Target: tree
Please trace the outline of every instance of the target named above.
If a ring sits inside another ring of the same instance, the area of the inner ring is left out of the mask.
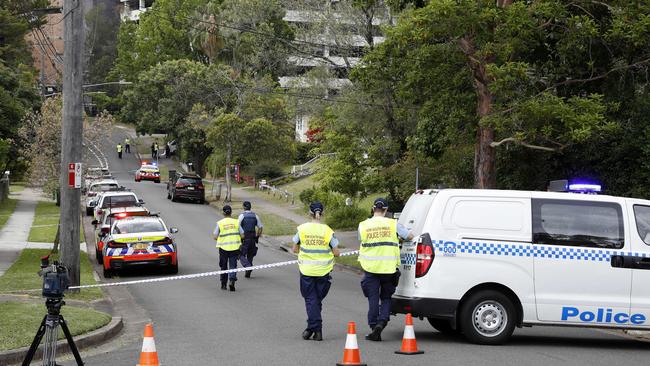
[[[23,154],[29,162],[29,181],[42,188],[44,192],[54,195],[59,189],[60,168],[61,160],[61,141],[59,137],[61,133],[62,111],[63,102],[60,96],[46,98],[39,112],[31,112],[26,115],[19,131],[20,141],[23,145]],[[102,112],[98,117],[84,120],[84,145],[100,144],[112,130],[115,120],[108,112]]]
[[[86,23],[87,29],[85,49],[89,52],[89,56],[87,60],[88,64],[87,82],[91,84],[105,82],[109,73],[112,69],[117,55],[117,37],[120,24],[120,19],[115,8],[102,3],[100,3],[86,13]]]
[[[378,97],[390,96],[383,104],[393,100],[406,105],[411,104],[417,112],[414,116],[418,132],[410,140],[431,142],[420,146],[433,146],[439,154],[457,137],[473,133],[475,137],[475,185],[480,188],[496,187],[496,148],[512,144],[549,153],[560,153],[573,145],[599,139],[617,130],[617,123],[609,117],[616,107],[603,97],[605,91],[591,83],[602,83],[603,76],[616,77],[645,62],[645,55],[622,57],[623,53],[613,53],[612,33],[618,21],[627,24],[631,9],[640,5],[625,7],[621,1],[610,7],[597,2],[571,3],[550,0],[534,2],[512,1],[461,1],[433,0],[423,8],[404,11],[396,28],[388,31],[386,42],[376,47],[356,71],[356,76],[365,90]],[[468,105],[473,105],[473,111],[468,111]]]
[[[191,47],[191,32],[197,22],[192,16],[196,9],[207,4],[209,0],[156,0],[148,11],[140,15],[139,23],[129,22],[122,22],[119,29],[117,56],[112,76],[119,80],[135,81],[140,73],[159,63],[171,60],[185,59],[198,61],[202,61],[204,57],[200,49]]]
[[[123,119],[137,124],[137,129],[142,132],[155,133],[166,133],[178,140],[180,147],[189,153],[195,168],[200,174],[204,174],[204,162],[208,155],[204,148],[205,144],[197,140],[203,134],[193,135],[198,131],[195,124],[188,124],[187,118],[195,104],[202,104],[209,111],[219,107],[230,112],[237,104],[236,90],[239,86],[240,81],[229,67],[217,64],[207,65],[195,61],[183,60],[173,60],[161,63],[142,73],[133,87],[124,92],[125,105],[122,111]],[[192,144],[184,140],[193,140]]]
[[[243,136],[239,132],[244,126],[244,120],[235,114],[230,113],[228,114],[221,114],[214,119],[208,133],[208,142],[212,148],[225,150],[225,157],[226,167],[225,171],[226,189],[226,194],[224,198],[224,202],[230,202],[232,198],[231,167],[233,148],[239,145],[243,140]]]

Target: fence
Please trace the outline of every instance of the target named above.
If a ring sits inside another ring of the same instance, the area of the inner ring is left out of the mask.
[[[260,184],[259,187],[260,190],[264,191],[266,190],[268,194],[273,194],[274,197],[281,197],[279,198],[284,199],[288,202],[291,202],[292,205],[295,204],[295,195],[292,193],[285,190],[278,189],[277,187],[266,184]]]

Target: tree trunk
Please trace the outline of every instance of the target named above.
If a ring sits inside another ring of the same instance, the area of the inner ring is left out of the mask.
[[[477,140],[475,146],[474,175],[475,179],[475,187],[481,189],[487,189],[496,188],[496,166],[495,162],[496,158],[495,149],[490,145],[494,140],[494,128],[490,126],[484,126],[479,123],[477,127]],[[478,100],[477,113],[480,119],[487,116],[491,113],[493,97],[486,84],[483,79],[475,81],[478,95]],[[485,70],[482,66],[479,70],[483,77]]]
[[[228,144],[226,155],[226,174],[225,178],[226,186],[226,193],[224,198],[224,202],[231,202],[231,194],[232,190],[231,181],[231,146],[232,145]]]

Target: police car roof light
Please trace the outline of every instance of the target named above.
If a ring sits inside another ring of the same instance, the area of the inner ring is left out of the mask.
[[[597,184],[585,183],[572,183],[574,184],[569,184],[568,189],[569,191],[574,192],[593,192],[595,193],[603,191],[601,185]]]

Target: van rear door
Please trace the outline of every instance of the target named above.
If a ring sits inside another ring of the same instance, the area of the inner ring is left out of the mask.
[[[410,230],[414,235],[415,239],[411,242],[403,242],[401,249],[401,277],[395,294],[401,296],[412,297],[415,289],[415,279],[416,259],[417,255],[416,250],[418,237],[422,234],[424,224],[437,192],[432,190],[421,191],[412,195],[407,202],[399,218],[398,222]]]

